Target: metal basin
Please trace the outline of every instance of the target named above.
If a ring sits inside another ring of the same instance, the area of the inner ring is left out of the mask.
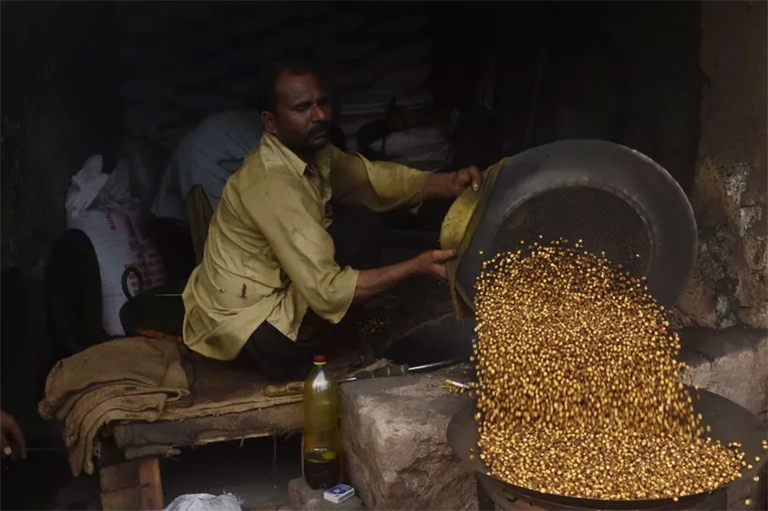
[[[477,457],[469,459],[470,447],[479,452],[477,444],[479,437],[474,416],[476,410],[475,401],[467,403],[452,419],[449,424],[447,433],[448,441],[466,469],[477,473],[482,478],[487,478],[502,486],[504,490],[516,496],[545,507],[549,505],[570,509],[598,509],[602,510],[689,509],[718,492],[724,491],[727,486],[719,488],[711,492],[684,496],[680,496],[677,502],[672,499],[634,500],[625,501],[589,499],[543,493],[530,489],[513,485],[489,475],[486,465]],[[726,445],[730,442],[740,442],[748,460],[760,455],[761,463],[753,463],[753,470],[743,469],[743,477],[750,479],[757,475],[762,465],[766,463],[760,442],[766,437],[765,425],[745,408],[719,395],[701,390],[701,399],[694,404],[695,413],[701,413],[713,430],[708,434]]]

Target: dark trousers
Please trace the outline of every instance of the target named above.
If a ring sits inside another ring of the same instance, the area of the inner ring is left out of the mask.
[[[288,338],[266,321],[254,331],[238,356],[238,360],[272,380],[300,380],[305,378],[312,366],[312,357],[316,354],[323,354],[324,350],[333,339],[336,326],[318,316],[313,311],[308,310],[299,329],[296,342]],[[333,222],[328,231],[333,239],[335,247],[335,259],[340,267],[351,266],[356,269],[369,269],[377,267],[380,255],[383,233],[383,224],[375,213],[364,207],[342,207],[334,205],[333,214]]]

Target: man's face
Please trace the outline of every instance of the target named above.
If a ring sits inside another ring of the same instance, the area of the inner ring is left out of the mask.
[[[263,112],[263,120],[266,131],[274,135],[288,148],[296,152],[314,151],[328,145],[331,137],[332,117],[330,97],[322,90],[318,79],[314,74],[296,75],[284,70],[277,78],[275,85],[277,103],[274,113]]]

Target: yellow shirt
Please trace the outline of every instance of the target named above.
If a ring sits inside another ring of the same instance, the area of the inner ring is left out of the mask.
[[[345,153],[331,145],[318,152],[314,166],[309,166],[270,134],[264,134],[257,148],[249,153],[240,169],[229,178],[210,225],[202,263],[192,272],[183,294],[185,313],[183,337],[188,348],[208,357],[224,360],[234,359],[257,327],[266,321],[294,341],[308,307],[327,321],[339,323],[352,302],[359,272],[351,267],[340,268],[334,260],[334,244],[327,230],[331,223],[325,206],[332,197],[340,204],[361,204],[375,211],[417,206],[421,203],[423,186],[428,173],[389,162],[370,162],[359,154]]]

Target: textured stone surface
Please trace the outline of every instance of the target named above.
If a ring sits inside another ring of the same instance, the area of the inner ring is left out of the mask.
[[[323,490],[313,490],[302,477],[289,481],[289,488],[290,508],[294,511],[331,511],[335,510],[346,511],[363,511],[365,508],[360,498],[356,495],[338,504],[325,500]]]
[[[764,423],[768,421],[768,330],[734,327],[723,330],[692,328],[684,329],[681,333],[682,344],[681,359],[687,362],[691,367],[688,374],[694,383],[710,391],[728,398],[742,406],[759,417]],[[756,483],[750,479],[738,480],[728,487],[727,496],[727,510],[748,509],[767,509],[768,499],[766,492],[766,465],[764,464],[759,473],[760,481]],[[747,498],[753,502],[751,506],[746,505]]]
[[[694,328],[684,329],[681,333],[682,344],[681,359],[691,366],[689,374],[694,384],[732,400],[756,415],[764,422],[768,421],[768,331],[735,327],[725,330],[701,329]]]
[[[700,63],[707,80],[702,108],[702,119],[697,172],[695,179],[692,201],[699,228],[699,255],[689,285],[680,300],[679,307],[690,324],[722,328],[739,324],[768,328],[767,286],[768,269],[768,222],[766,157],[768,130],[766,126],[766,63],[767,53],[765,20],[768,6],[765,2],[703,2],[701,6],[702,41]]]
[[[474,477],[463,470],[447,442],[446,433],[449,420],[467,400],[466,395],[453,394],[438,386],[447,378],[462,381],[467,380],[464,365],[426,374],[370,380],[346,384],[341,387],[343,403],[342,422],[349,479],[368,509],[405,509],[456,510],[477,508]]]

